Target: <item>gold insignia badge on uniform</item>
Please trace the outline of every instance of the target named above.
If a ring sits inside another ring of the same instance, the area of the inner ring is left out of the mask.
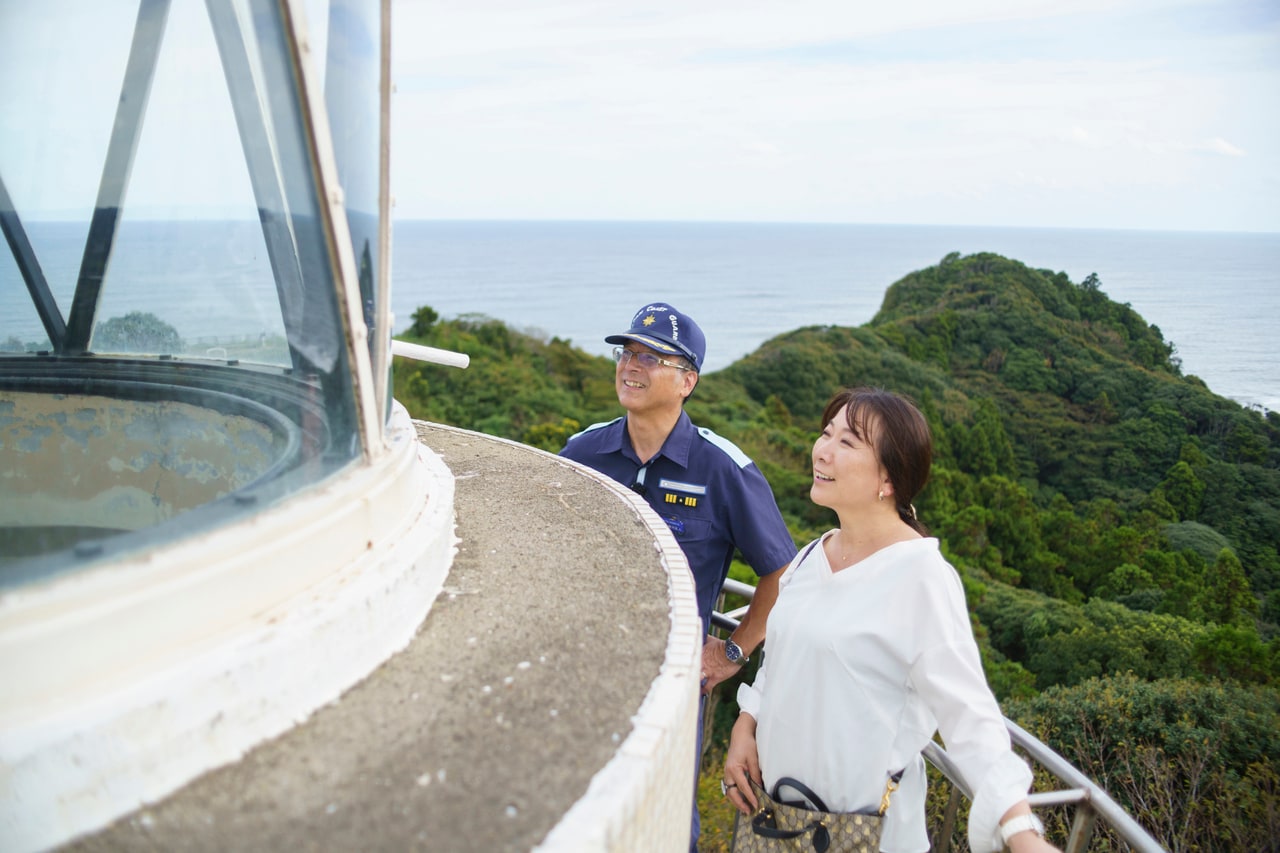
[[[664,490],[664,499],[666,503],[680,505],[692,508],[698,505],[699,497],[706,494],[706,486],[672,480],[664,478],[659,481],[659,488]]]
[[[644,318],[642,322],[646,327],[652,325],[656,322],[656,318],[653,314],[649,314]]]

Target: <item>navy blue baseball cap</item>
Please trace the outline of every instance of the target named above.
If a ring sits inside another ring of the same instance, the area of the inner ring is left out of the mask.
[[[627,332],[606,337],[606,343],[622,344],[628,341],[635,341],[660,352],[683,356],[691,363],[695,371],[700,371],[705,355],[705,336],[697,324],[687,315],[680,313],[671,305],[664,303],[653,303],[643,307],[633,316],[630,328]]]

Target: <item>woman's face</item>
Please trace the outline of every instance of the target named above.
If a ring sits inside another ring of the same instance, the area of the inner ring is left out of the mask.
[[[854,509],[869,502],[876,502],[885,479],[876,449],[871,442],[874,436],[874,424],[862,424],[861,437],[848,426],[847,407],[842,407],[815,442],[812,454],[813,472],[811,499],[815,504],[837,510]]]

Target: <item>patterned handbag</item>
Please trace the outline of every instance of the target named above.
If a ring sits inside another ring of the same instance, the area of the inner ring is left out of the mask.
[[[889,777],[878,811],[870,813],[831,813],[821,799],[805,785],[789,777],[778,779],[771,795],[752,782],[760,808],[752,815],[737,814],[731,851],[738,853],[878,853],[884,813],[903,773],[899,771]],[[784,800],[779,796],[782,788],[789,788],[803,795],[803,801]]]

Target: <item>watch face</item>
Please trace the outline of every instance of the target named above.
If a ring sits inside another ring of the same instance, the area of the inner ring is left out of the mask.
[[[725,650],[726,658],[732,662],[737,662],[742,656],[742,652],[739,646],[735,642],[730,639],[725,641]]]

